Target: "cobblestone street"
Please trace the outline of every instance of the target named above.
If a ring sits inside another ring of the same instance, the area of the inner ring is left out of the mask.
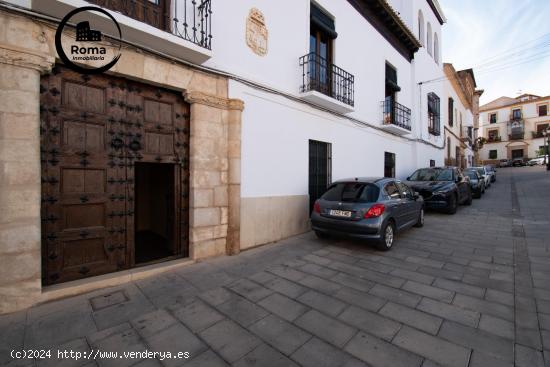
[[[496,181],[482,198],[469,207],[461,207],[455,216],[428,212],[425,226],[407,231],[399,236],[392,251],[384,253],[362,243],[340,240],[319,241],[312,232],[245,252],[238,256],[216,258],[120,287],[106,289],[35,307],[23,312],[0,317],[0,365],[89,366],[131,365],[148,366],[305,366],[310,367],[403,366],[538,367],[550,363],[550,175],[541,166],[498,169]],[[21,349],[47,348],[78,351],[97,349],[104,351],[187,351],[190,359],[142,360],[11,360],[10,350]]]

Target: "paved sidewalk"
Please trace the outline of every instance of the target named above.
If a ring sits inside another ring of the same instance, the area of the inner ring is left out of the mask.
[[[278,366],[344,367],[361,366],[459,366],[538,367],[550,363],[550,175],[540,167],[499,169],[497,181],[481,200],[475,200],[471,207],[461,207],[455,216],[428,213],[424,228],[410,230],[400,235],[393,250],[384,254],[358,242],[338,240],[319,241],[310,233],[242,253],[238,256],[213,259],[156,277],[32,308],[24,312],[0,317],[0,365],[103,366]],[[12,361],[8,351],[25,347],[81,351],[187,351],[190,359],[129,359]]]

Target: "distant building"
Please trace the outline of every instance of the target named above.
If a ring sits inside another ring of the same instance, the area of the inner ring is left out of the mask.
[[[100,31],[90,29],[90,25],[88,21],[84,21],[79,23],[78,23],[76,27],[76,41],[101,41],[102,37],[102,35]]]
[[[548,111],[550,102],[550,96],[542,97],[530,94],[523,94],[515,98],[501,97],[480,107],[480,113],[481,135],[487,140],[480,153],[480,159],[488,163],[496,163],[502,159],[533,158],[541,154],[544,144],[543,132],[550,126],[550,119]]]
[[[479,107],[479,97],[484,91],[478,90],[473,71],[472,69],[456,71],[452,64],[444,63],[444,70],[446,78],[445,83],[445,101],[447,112],[447,118],[444,125],[445,147],[445,164],[449,166],[457,166],[463,168],[470,167],[475,164],[474,151],[475,136],[477,125],[476,113]]]

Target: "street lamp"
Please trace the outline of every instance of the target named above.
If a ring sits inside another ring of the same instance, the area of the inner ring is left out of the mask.
[[[542,149],[543,157],[543,164],[546,165],[547,165],[547,157],[546,159],[547,151],[547,130],[543,130],[542,132],[543,138],[543,151]]]

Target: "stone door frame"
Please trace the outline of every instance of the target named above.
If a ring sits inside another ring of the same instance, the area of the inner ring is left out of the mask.
[[[0,314],[20,310],[56,296],[45,294],[41,279],[41,228],[40,197],[41,186],[39,126],[40,76],[51,71],[56,61],[53,23],[33,21],[26,16],[0,10],[0,24],[6,24],[4,37],[0,44],[0,148],[0,245]],[[191,105],[189,241],[190,258],[194,260],[211,256],[240,253],[240,213],[241,117],[244,104],[241,100],[228,98],[228,78],[203,72],[129,47],[112,71],[114,75],[182,92],[186,101]],[[85,287],[62,292],[59,297],[91,290]],[[94,287],[99,288],[118,283],[111,281]],[[126,279],[136,279],[126,275]]]

